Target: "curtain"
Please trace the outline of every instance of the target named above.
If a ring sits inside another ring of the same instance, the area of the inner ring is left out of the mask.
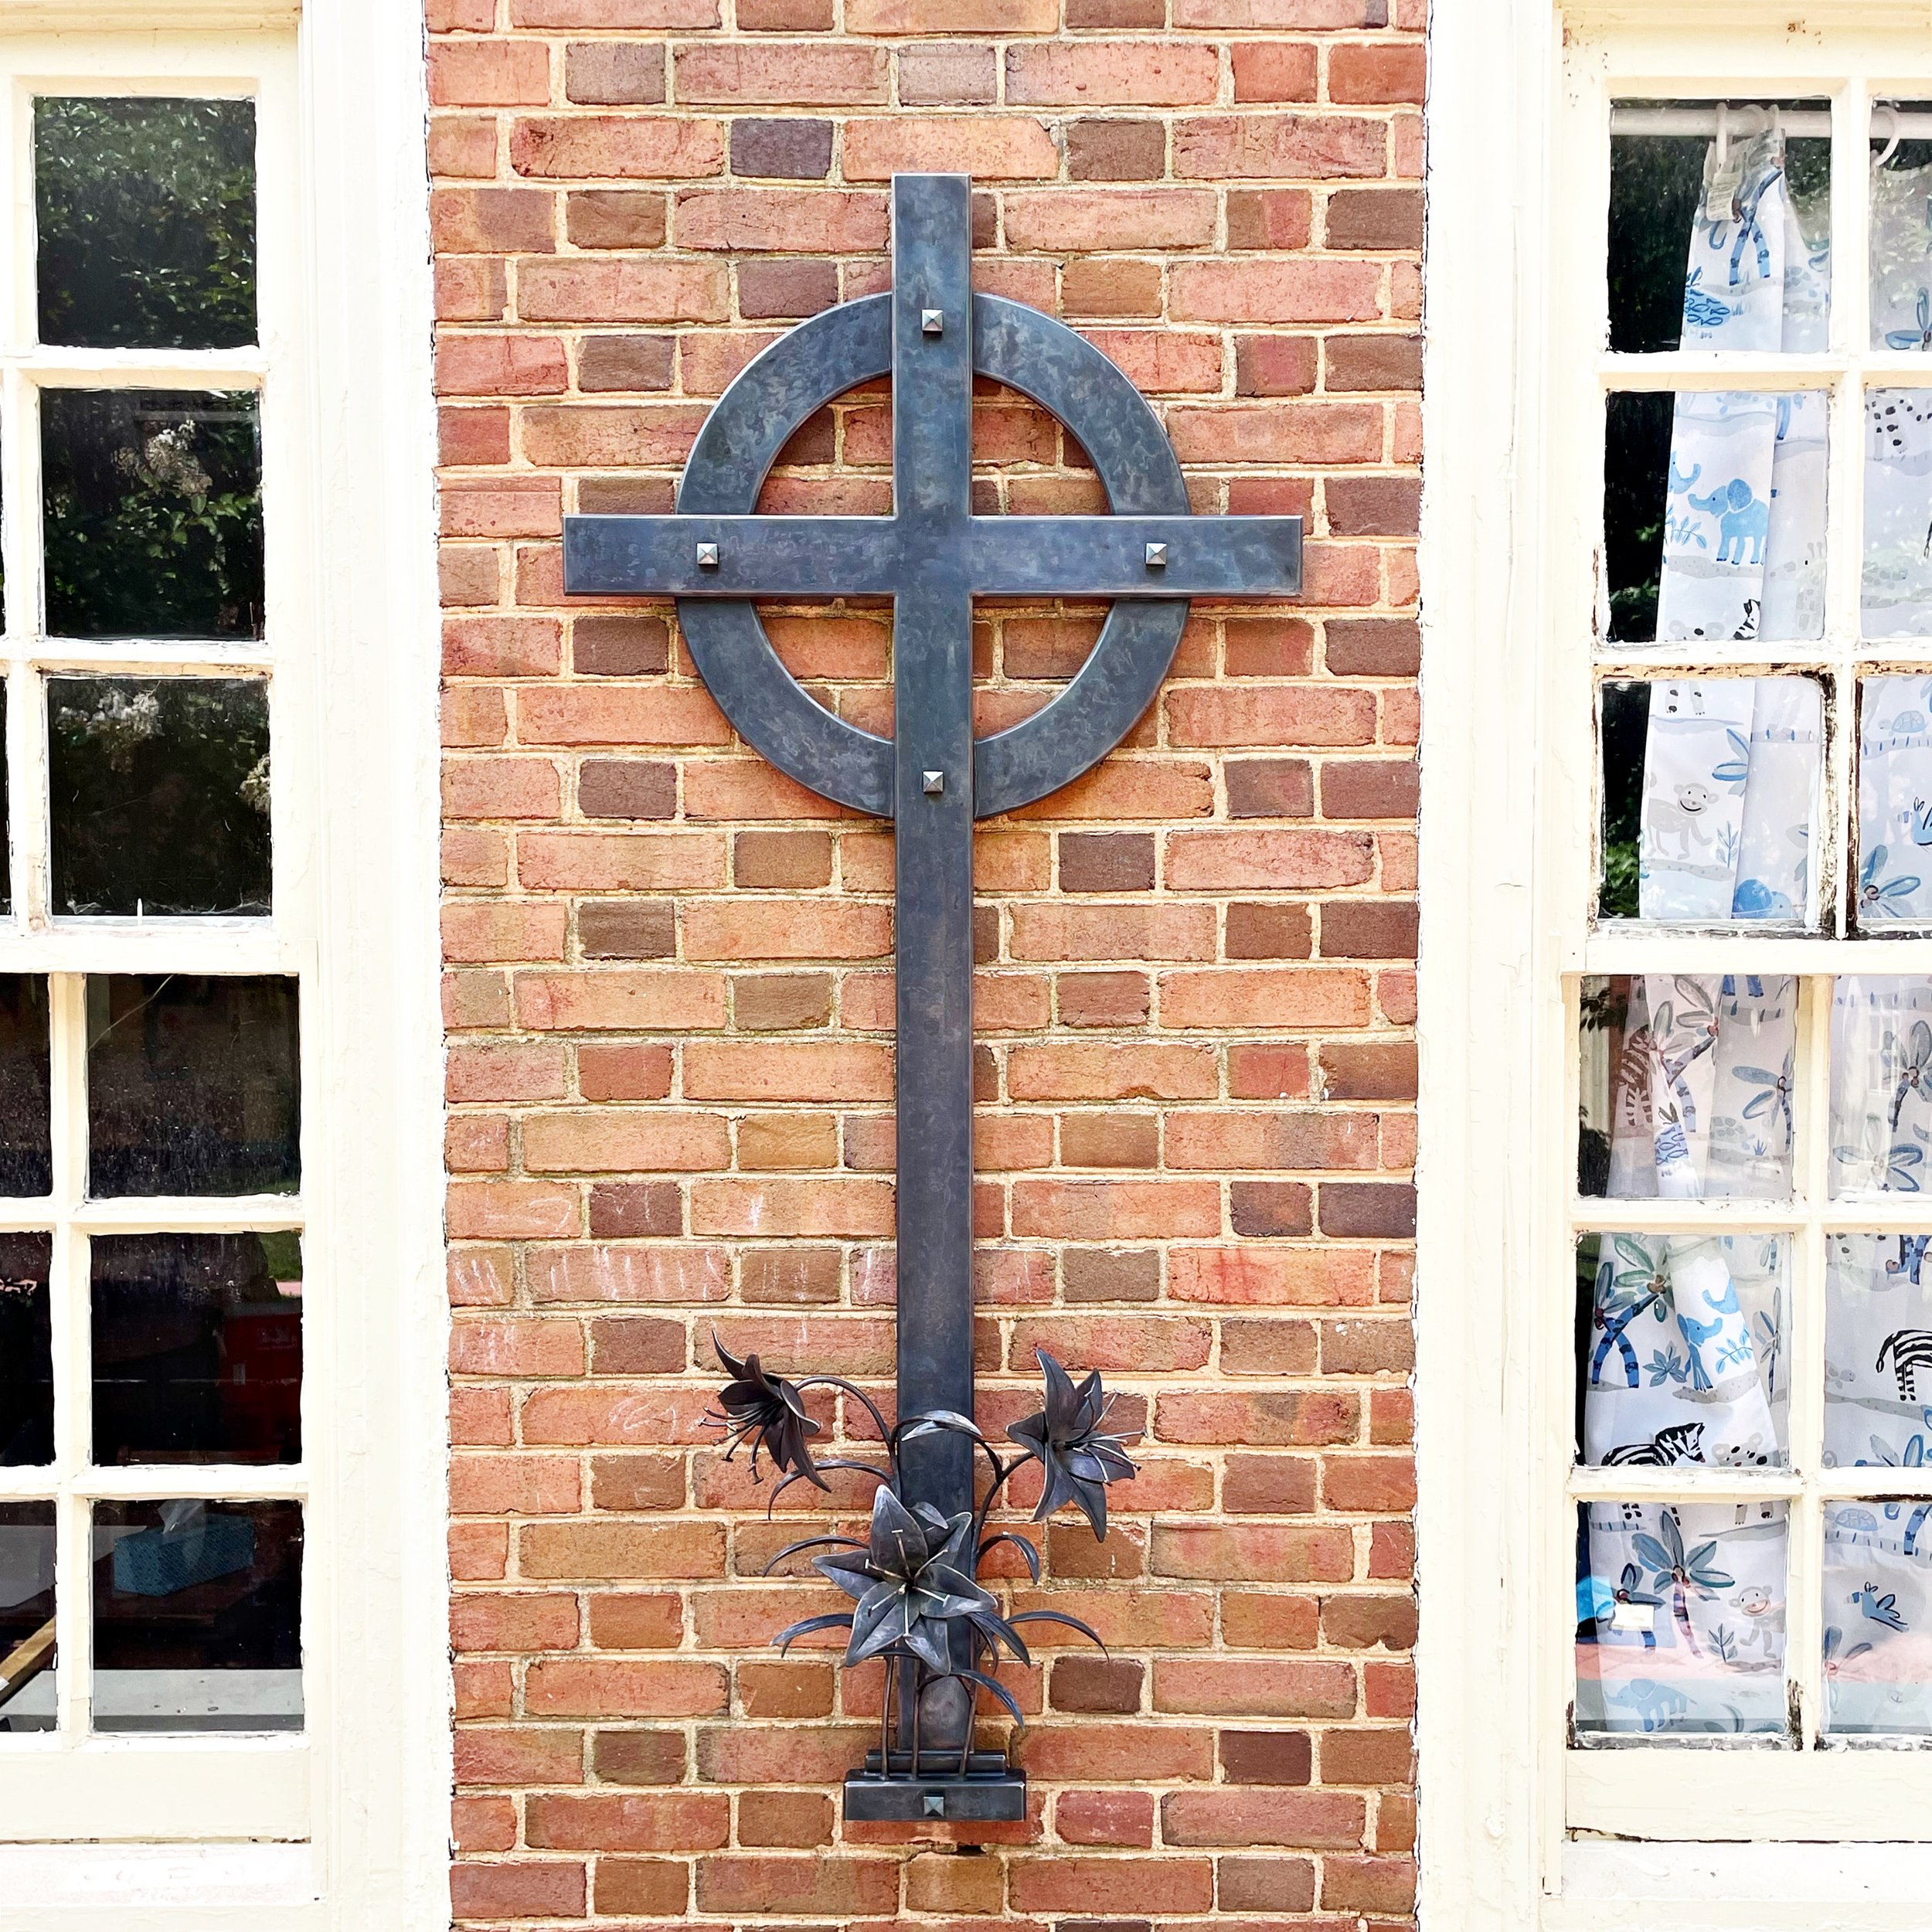
[[[1594,1503],[1585,1509],[1579,1594],[1578,1723],[1614,1730],[1753,1730],[1782,1727],[1786,1522],[1782,1505]],[[1784,1461],[1787,1399],[1782,1362],[1791,1255],[1784,1234],[1667,1237],[1621,1233],[1599,1236],[1582,1405],[1580,1455],[1588,1466],[1768,1465]],[[1621,1043],[1612,1067],[1611,1194],[1622,1198],[1789,1198],[1798,984],[1791,978],[1632,977]]]

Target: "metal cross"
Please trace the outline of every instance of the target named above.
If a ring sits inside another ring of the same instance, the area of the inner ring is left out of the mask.
[[[1118,369],[1081,336],[1034,309],[971,291],[969,180],[961,175],[897,175],[893,183],[893,290],[825,311],[771,345],[730,386],[696,440],[672,515],[566,517],[564,586],[571,594],[672,594],[696,668],[741,736],[791,777],[823,796],[893,819],[896,831],[897,1400],[900,1415],[938,1408],[972,1413],[971,825],[1049,794],[1096,764],[1132,727],[1152,698],[1178,645],[1191,597],[1279,596],[1300,590],[1299,518],[1193,518],[1179,463],[1154,413]],[[1017,726],[976,742],[972,733],[971,615],[975,596],[1111,597],[1115,602],[1091,658],[1058,698]],[[975,517],[970,509],[971,393],[975,371],[1026,395],[1064,422],[1094,461],[1114,514],[1106,517]],[[889,518],[750,515],[765,475],[791,434],[825,401],[887,373],[893,379],[894,512]],[[891,596],[896,735],[880,739],[832,715],[804,692],[776,657],[748,599]],[[972,1505],[969,1441],[944,1434],[907,1446],[908,1486],[949,1515]]]

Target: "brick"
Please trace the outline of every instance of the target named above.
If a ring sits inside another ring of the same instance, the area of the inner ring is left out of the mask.
[[[843,146],[843,172],[847,181],[886,181],[893,173],[920,170],[968,172],[978,182],[1054,179],[1060,172],[1060,152],[1045,123],[1032,117],[1000,115],[923,116],[900,114],[887,117],[854,121],[846,127]]]
[[[570,101],[587,104],[640,105],[662,104],[665,98],[665,58],[662,47],[623,42],[592,41],[570,44],[565,50],[565,94]]]
[[[1376,250],[1386,251],[1420,251],[1423,241],[1423,205],[1420,190],[1392,189],[1374,190],[1340,190],[1328,196],[1325,206],[1325,235],[1329,248]]]
[[[719,23],[719,0],[510,0],[510,21],[512,27],[593,30],[716,27]]]
[[[580,249],[645,249],[661,247],[666,235],[666,209],[663,194],[649,190],[623,189],[591,190],[570,194],[566,199],[566,226],[569,240]]]
[[[1219,80],[1219,60],[1213,48],[1154,42],[1091,42],[1024,45],[1009,47],[1006,52],[1005,97],[1015,104],[1158,106],[1191,104],[1213,101]]]
[[[526,1838],[532,1848],[607,1852],[692,1852],[717,1849],[730,1840],[730,1800],[726,1794],[698,1792],[624,1792],[608,1794],[584,1791],[533,1796],[526,1811]]]
[[[1218,1734],[1217,1749],[1223,1776],[1230,1784],[1293,1787],[1308,1785],[1312,1775],[1312,1748],[1310,1734],[1304,1731],[1259,1731],[1223,1730]]]
[[[1054,252],[1092,251],[1115,248],[1171,249],[1206,247],[1215,240],[1216,197],[1209,191],[1186,188],[1121,188],[1083,191],[1062,186],[1049,192],[1016,193],[1006,198],[1005,222],[1008,240],[1013,247]]]
[[[599,334],[583,336],[578,349],[578,387],[586,391],[667,389],[671,385],[675,355],[672,337],[637,334]],[[662,658],[656,663],[624,666],[577,664],[578,670],[663,671],[668,665]],[[580,617],[575,625],[576,634],[581,638],[586,625],[629,622],[632,620]]]
[[[645,1913],[680,1915],[687,1903],[690,1886],[690,1866],[683,1861],[672,1859],[606,1857],[597,1861],[594,1897],[595,1910],[600,1914]]]
[[[1318,78],[1317,50],[1315,43],[1300,42],[1237,43],[1230,49],[1235,100],[1238,103],[1313,100],[1316,97]]]
[[[997,97],[998,68],[995,51],[990,47],[926,43],[901,48],[896,55],[898,98],[904,106],[962,104],[993,102]]]
[[[1216,1862],[1218,1900],[1223,1910],[1304,1913],[1313,1910],[1317,1882],[1314,1861],[1304,1858],[1235,1855],[1220,1858]]]
[[[509,151],[512,167],[520,176],[575,180],[600,177],[631,177],[655,179],[699,177],[721,172],[725,157],[723,132],[718,123],[668,117],[579,115],[521,118],[512,126]]]
[[[1326,386],[1331,392],[1420,389],[1421,382],[1421,342],[1419,336],[1404,335],[1331,335],[1325,342]]]
[[[832,149],[833,124],[823,119],[740,119],[731,123],[730,150],[733,173],[741,177],[823,180],[829,173]]]
[[[549,50],[540,43],[481,40],[435,43],[428,49],[428,85],[432,106],[499,106],[545,103],[549,97]]]
[[[519,312],[525,319],[587,321],[719,321],[728,315],[728,272],[719,264],[570,260],[526,262],[520,266],[518,284]],[[636,461],[639,454],[634,442],[615,444],[606,461]],[[572,461],[597,461],[587,454],[577,454]],[[689,433],[694,436],[699,422],[692,420]]]
[[[1284,113],[1189,117],[1176,121],[1174,136],[1174,172],[1178,177],[1215,179],[1233,177],[1257,177],[1308,181],[1383,177],[1387,163],[1388,135],[1386,124],[1378,120],[1328,114]]]
[[[1426,80],[1426,50],[1420,44],[1400,43],[1379,45],[1336,43],[1328,49],[1328,77],[1329,99],[1337,102],[1380,104],[1420,104]]]
[[[837,43],[768,46],[753,43],[692,43],[679,46],[673,54],[678,99],[685,103],[849,104],[883,104],[887,95],[889,60],[883,50]]]
[[[869,252],[886,247],[889,219],[885,197],[874,192],[824,189],[733,188],[688,191],[677,196],[675,236],[680,247],[706,250],[842,253]]]
[[[1315,389],[1318,370],[1317,344],[1312,338],[1270,334],[1241,335],[1236,338],[1236,389],[1238,395],[1260,396],[1304,395]]]
[[[746,260],[738,265],[740,311],[747,317],[803,318],[832,306],[838,299],[837,265],[830,260]]]
[[[1059,1915],[1119,1911],[1165,1913],[1198,1913],[1209,1910],[1213,1898],[1213,1867],[1206,1859],[1182,1858],[1086,1857],[1065,1855],[1015,1865],[1010,1876],[1010,1904],[1017,1911]]]
[[[844,25],[847,32],[886,35],[924,33],[1050,33],[1058,25],[1058,0],[847,0]]]
[[[707,1859],[699,1866],[696,1894],[700,1910],[721,1914],[786,1913],[840,1917],[855,1913],[892,1914],[896,1909],[900,1891],[899,1867],[896,1859],[832,1855],[822,1857],[739,1855]]]
[[[487,1863],[457,1862],[451,1871],[451,1911],[458,1919],[495,1920],[583,1914],[587,1899],[585,1869],[581,1861],[519,1859]]]

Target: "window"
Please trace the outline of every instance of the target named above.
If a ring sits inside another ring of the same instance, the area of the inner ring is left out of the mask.
[[[1519,260],[1538,286],[1506,385],[1535,426],[1534,485],[1507,518],[1512,641],[1512,779],[1492,787],[1468,764],[1451,814],[1478,815],[1497,857],[1444,862],[1464,897],[1507,887],[1496,925],[1467,927],[1471,980],[1437,1003],[1424,1060],[1458,1026],[1462,1091],[1427,1083],[1423,1099],[1474,1145],[1533,1149],[1504,1189],[1458,1169],[1473,1192],[1438,1228],[1451,1247],[1486,1198],[1507,1303],[1503,1368],[1458,1354],[1457,1376],[1497,1393],[1489,1446],[1516,1520],[1491,1527],[1498,1581],[1466,1600],[1509,1630],[1507,1738],[1536,1786],[1507,1798],[1526,1923],[1597,1893],[1668,1898],[1693,1922],[1699,1897],[1796,1899],[1794,1875],[1825,1867],[1761,1859],[1645,1864],[1628,1840],[1746,1845],[1932,1838],[1932,1277],[1920,1283],[1932,1226],[1932,66],[1923,43],[1764,20],[1749,29],[1680,28],[1639,5],[1597,31],[1586,13],[1536,19],[1562,80],[1530,115],[1549,134],[1542,229]],[[1437,737],[1438,781],[1458,762]]]
[[[376,208],[371,188],[420,133],[420,46],[347,4],[326,46],[255,22],[206,34],[0,33],[0,598],[7,865],[0,881],[0,1894],[23,1927],[83,1899],[138,1927],[150,1907],[232,1900],[260,1924],[441,1922],[404,1913],[401,1886],[438,1869],[444,1823],[398,1788],[403,1765],[435,1767],[442,1714],[440,1560],[419,1563],[415,1539],[440,1523],[434,1023],[433,661],[428,440],[383,386],[420,367],[426,287],[384,280],[423,248],[393,183]],[[340,154],[383,127],[406,137],[383,162]],[[387,438],[416,466],[399,501]],[[366,319],[395,312],[406,350]]]

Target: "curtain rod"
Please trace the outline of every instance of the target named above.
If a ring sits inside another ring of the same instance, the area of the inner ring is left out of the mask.
[[[1611,131],[1617,135],[1713,135],[1717,132],[1718,107],[1648,107],[1618,103],[1612,109]],[[1932,112],[1899,111],[1876,102],[1872,114],[1872,134],[1876,139],[1932,139]],[[1809,138],[1831,136],[1832,117],[1828,110],[1784,110],[1777,111],[1777,123],[1789,136]],[[1738,139],[1747,138],[1768,126],[1772,110],[1753,105],[1726,110],[1730,134]]]

